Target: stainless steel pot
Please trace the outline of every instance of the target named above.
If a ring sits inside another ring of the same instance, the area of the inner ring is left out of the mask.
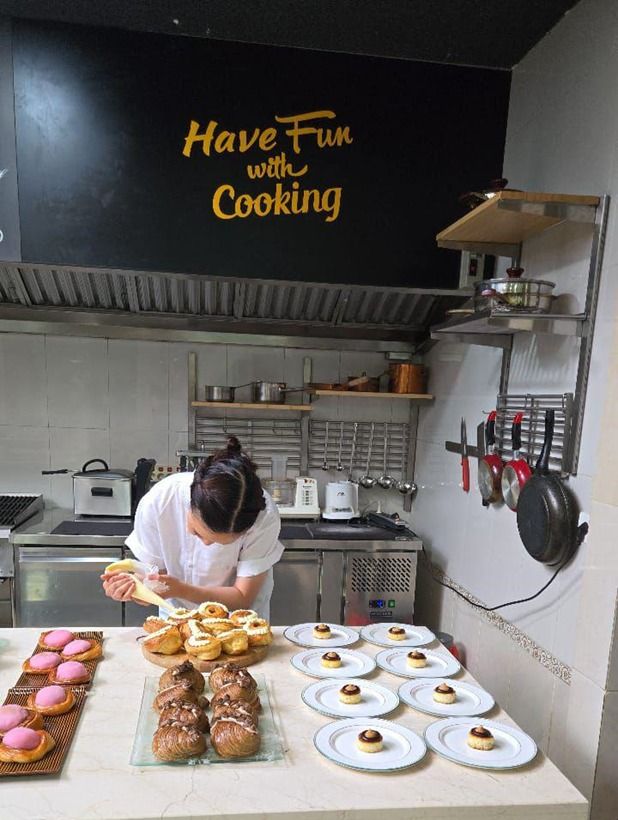
[[[256,381],[252,383],[252,398],[254,403],[264,403],[281,404],[285,403],[285,399],[286,393],[293,392],[300,392],[305,388],[288,388],[286,383],[280,382]]]
[[[523,312],[528,313],[549,313],[553,298],[552,292],[556,284],[549,281],[519,278],[523,272],[523,268],[510,268],[507,270],[508,278],[489,279],[479,283],[475,286],[475,310],[483,310],[489,308],[494,312],[509,313]]]
[[[235,396],[235,387],[220,386],[214,385],[205,385],[205,401],[212,402],[234,402]]]

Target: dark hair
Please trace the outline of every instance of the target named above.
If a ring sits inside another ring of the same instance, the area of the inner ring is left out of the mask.
[[[250,528],[266,505],[260,480],[256,472],[256,466],[242,450],[241,444],[236,437],[230,436],[226,448],[215,453],[200,463],[196,470],[191,488],[191,509],[198,514],[209,529],[216,533],[240,533]]]

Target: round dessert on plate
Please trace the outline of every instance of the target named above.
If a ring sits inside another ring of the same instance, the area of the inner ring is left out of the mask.
[[[516,727],[484,718],[481,724],[467,717],[445,718],[430,724],[425,731],[425,738],[428,746],[438,754],[452,761],[476,768],[499,769],[512,769],[526,764],[536,756],[537,748],[533,739]]]
[[[346,679],[342,686],[342,680],[327,678],[313,683],[306,687],[301,694],[302,700],[306,705],[324,715],[336,717],[372,717],[384,715],[394,710],[399,704],[398,696],[388,688],[375,682],[364,679]]]
[[[342,647],[355,643],[360,639],[357,631],[349,627],[331,623],[320,624],[313,622],[308,623],[300,624],[287,627],[284,631],[284,637],[293,643],[307,647],[324,647],[324,651],[328,649]],[[319,626],[319,637],[316,636],[316,631]]]
[[[459,680],[455,681],[438,678],[426,678],[421,677],[408,680],[400,686],[398,692],[402,701],[415,709],[419,711],[438,716],[472,716],[484,714],[493,708],[495,702],[492,696],[485,690],[475,684]]]
[[[390,647],[394,645],[413,647],[425,646],[435,640],[435,635],[427,627],[410,624],[381,622],[369,624],[361,629],[360,636],[369,642],[381,646]]]
[[[330,650],[326,652],[320,647],[305,650],[294,655],[290,660],[294,668],[310,676],[320,678],[358,678],[368,674],[376,668],[376,662],[372,657],[360,651],[339,647],[335,650]]]
[[[380,651],[376,656],[376,661],[379,667],[393,674],[405,677],[411,677],[444,678],[455,674],[461,670],[461,663],[447,650],[440,648],[435,650],[424,647],[420,649],[411,649],[407,647],[394,647]]]

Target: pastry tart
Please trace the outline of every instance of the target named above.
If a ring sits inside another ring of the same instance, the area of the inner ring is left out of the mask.
[[[467,736],[467,744],[472,748],[477,750],[488,751],[494,747],[495,740],[493,734],[483,726],[479,725],[470,729]]]
[[[246,622],[243,627],[248,636],[249,646],[266,646],[272,643],[272,634],[270,624],[264,619],[255,618]]]
[[[192,620],[189,624],[191,631],[189,638],[184,642],[184,646],[187,653],[201,660],[213,660],[219,657],[222,651],[221,642],[218,638],[213,635],[204,632],[198,627],[197,622]]]
[[[402,627],[394,626],[389,628],[387,632],[388,638],[392,640],[399,641],[406,639],[406,630]]]
[[[212,745],[218,755],[225,758],[232,758],[245,757],[256,753],[260,746],[260,734],[254,722],[249,718],[239,715],[233,716],[222,716],[213,721],[210,734]]]
[[[67,661],[62,663],[50,672],[48,678],[51,684],[70,684],[74,685],[89,682],[91,678],[89,671],[80,661]]]
[[[453,704],[456,700],[456,692],[451,686],[446,683],[441,683],[435,687],[432,694],[435,701],[444,704]]]
[[[322,623],[316,624],[313,628],[313,637],[320,639],[327,639],[331,638],[331,632],[330,628],[327,624]]]
[[[164,619],[158,616],[148,616],[143,624],[143,628],[145,632],[149,633],[153,633],[158,631],[168,625],[168,622]]]
[[[28,707],[41,715],[48,715],[50,716],[63,714],[71,710],[75,702],[75,697],[71,689],[56,685],[52,685],[44,687],[29,695],[27,701]]]
[[[28,702],[28,708],[15,704],[6,704],[0,707],[0,737],[15,728],[27,728],[35,730],[43,728],[43,720],[40,714],[32,708]]]
[[[0,761],[10,763],[30,763],[39,760],[54,748],[56,744],[52,736],[44,730],[40,729],[36,730],[18,727],[11,730],[4,735],[0,744]]]
[[[161,710],[159,718],[159,726],[163,725],[167,722],[174,722],[194,727],[199,731],[204,733],[209,731],[209,722],[204,710],[197,705],[186,701],[179,701],[173,700],[168,703],[165,708]]]
[[[71,631],[64,629],[57,629],[47,631],[41,634],[38,641],[38,647],[43,650],[56,651],[60,651],[70,642],[74,639],[74,635]]]
[[[159,690],[161,690],[184,681],[188,681],[191,687],[197,694],[201,694],[205,688],[205,681],[204,677],[193,665],[190,661],[186,661],[168,669],[161,675],[159,682]]]
[[[222,665],[211,672],[208,681],[211,689],[214,693],[223,686],[232,682],[236,682],[255,691],[257,690],[257,684],[255,680],[245,668],[241,667],[234,663],[230,662]]]
[[[361,702],[361,690],[359,686],[355,684],[345,684],[339,691],[339,700],[345,704],[357,704]]]
[[[208,699],[196,693],[189,682],[185,680],[173,685],[169,686],[159,691],[154,700],[153,705],[156,711],[160,712],[172,702],[178,702],[182,701],[190,703],[204,709],[208,706]]]
[[[426,667],[427,663],[426,655],[422,652],[417,650],[413,650],[408,653],[406,659],[407,665],[413,668],[422,668]]]
[[[151,634],[145,639],[143,644],[145,648],[151,652],[159,654],[172,655],[179,651],[182,647],[182,641],[178,627],[169,623],[161,629]]]
[[[232,716],[238,715],[249,718],[254,721],[256,727],[258,722],[258,710],[255,705],[251,705],[247,701],[239,700],[234,700],[226,696],[217,703],[213,705],[212,716],[213,720],[219,717]]]
[[[217,637],[220,633],[229,631],[238,627],[230,619],[224,618],[212,618],[208,619],[204,618],[200,623],[201,629]]]
[[[232,656],[245,654],[249,647],[249,637],[246,631],[241,628],[237,628],[225,632],[219,633],[217,637],[221,642],[223,652]]]
[[[327,668],[339,668],[342,664],[341,657],[336,651],[330,651],[321,656],[320,661],[321,665]]]
[[[198,756],[204,753],[206,749],[206,740],[203,733],[195,727],[172,720],[161,724],[153,736],[152,747],[153,753],[157,759],[164,761],[176,761]]]
[[[23,671],[30,674],[37,674],[46,675],[57,666],[61,664],[61,659],[60,655],[54,652],[42,652],[34,655],[23,662],[22,667]]]
[[[77,639],[68,643],[62,650],[61,654],[62,660],[70,660],[83,661],[96,659],[102,657],[102,647],[100,642],[82,639]]]
[[[375,753],[381,751],[383,747],[383,737],[379,731],[371,729],[367,729],[358,734],[357,741],[357,746],[361,751],[369,753]]]
[[[227,619],[229,616],[229,609],[224,605],[217,602],[204,602],[198,606],[197,612],[202,619]]]
[[[229,618],[234,623],[242,626],[249,621],[259,618],[257,612],[250,610],[244,609],[246,610],[236,610],[230,613]]]

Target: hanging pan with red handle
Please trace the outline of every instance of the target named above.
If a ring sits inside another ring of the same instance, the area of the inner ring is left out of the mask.
[[[550,565],[563,565],[569,560],[583,540],[588,530],[588,523],[578,525],[579,511],[577,503],[571,491],[558,474],[549,472],[549,462],[554,430],[554,409],[548,409],[545,415],[545,436],[541,452],[533,475],[526,483],[520,493],[517,509],[517,524],[520,536],[527,551],[535,560]]]
[[[487,453],[478,462],[478,485],[484,504],[495,503],[501,499],[501,478],[503,467],[503,460],[497,452],[495,446],[495,432],[496,410],[488,414],[485,431]]]
[[[511,434],[513,454],[513,459],[505,465],[502,474],[501,483],[502,495],[506,505],[512,510],[516,512],[521,491],[532,474],[532,470],[526,459],[521,457],[521,427],[523,419],[523,413],[517,413],[514,417]]]

